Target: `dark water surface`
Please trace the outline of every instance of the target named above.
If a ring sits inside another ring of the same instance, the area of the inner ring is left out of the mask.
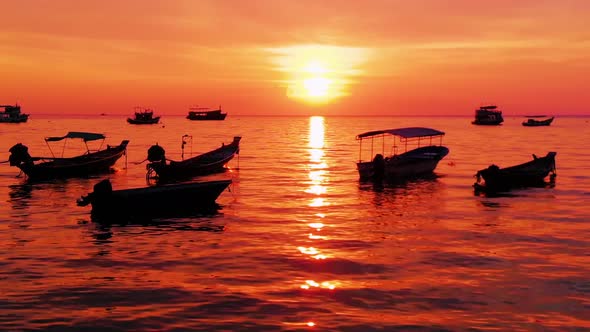
[[[2,160],[8,160],[8,149],[18,141],[28,146],[32,155],[50,155],[43,137],[64,135],[67,131],[105,132],[109,145],[130,139],[127,159],[118,160],[115,173],[89,178],[27,184],[16,169],[0,163],[0,330],[5,331],[469,331],[590,331],[590,181],[590,118],[557,118],[550,127],[522,127],[520,118],[507,118],[503,127],[472,126],[469,117],[440,118],[410,117],[357,118],[309,117],[242,117],[229,115],[225,121],[208,122],[190,121],[178,116],[163,116],[161,125],[137,126],[127,124],[124,116],[72,117],[33,116],[26,124],[0,124]],[[230,142],[234,135],[242,135],[240,156],[229,163],[233,170],[204,179],[232,178],[234,183],[219,198],[220,210],[202,215],[130,220],[110,225],[92,221],[88,207],[76,207],[76,199],[92,190],[92,186],[101,179],[110,178],[115,189],[145,186],[145,164],[134,164],[146,158],[148,148],[157,142],[166,149],[168,158],[180,159],[182,134],[194,136],[184,153],[204,152]],[[359,153],[355,135],[365,131],[406,126],[428,126],[447,132],[443,142],[451,152],[437,167],[437,177],[382,189],[359,183],[355,165]],[[555,187],[517,190],[497,198],[473,195],[474,172],[493,163],[506,167],[530,160],[532,154],[543,155],[556,150],[557,176]],[[72,141],[65,148],[66,155],[78,152],[84,146]]]

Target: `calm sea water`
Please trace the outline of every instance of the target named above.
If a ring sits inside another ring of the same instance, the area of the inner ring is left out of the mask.
[[[137,126],[126,124],[124,116],[70,117],[33,116],[26,124],[0,124],[0,150],[7,161],[9,148],[18,141],[28,146],[32,155],[50,155],[43,137],[64,135],[67,131],[105,132],[109,145],[130,139],[127,159],[118,160],[115,173],[84,179],[27,183],[16,168],[0,163],[0,331],[466,331],[590,331],[590,153],[586,146],[590,140],[590,118],[557,118],[550,127],[527,128],[520,125],[522,119],[507,117],[503,127],[472,126],[470,117],[438,118],[414,117],[351,118],[317,117],[242,117],[229,115],[224,122],[189,121],[179,116],[163,116],[161,125]],[[193,135],[184,154],[209,151],[238,135],[243,136],[240,155],[230,163],[232,171],[204,178],[232,178],[234,184],[218,198],[219,213],[205,216],[161,218],[108,225],[92,222],[88,207],[76,207],[76,199],[92,190],[92,186],[102,178],[110,178],[115,189],[145,186],[145,164],[135,164],[146,158],[148,148],[157,142],[166,149],[169,158],[180,159],[182,134]],[[359,154],[355,135],[364,131],[407,126],[427,126],[447,132],[443,142],[451,152],[438,166],[436,178],[378,190],[358,182],[355,164]],[[516,190],[501,198],[473,195],[474,172],[495,163],[503,167],[520,163],[555,150],[558,176],[555,187]],[[78,153],[84,147],[72,141],[65,148],[65,155]],[[61,153],[62,145],[52,145],[54,153]]]

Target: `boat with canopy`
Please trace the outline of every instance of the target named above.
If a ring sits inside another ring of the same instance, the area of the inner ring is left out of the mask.
[[[222,112],[221,106],[217,109],[213,110],[207,107],[191,107],[188,114],[186,118],[190,120],[224,120],[228,114]]]
[[[45,141],[51,153],[52,157],[34,157],[29,154],[27,146],[18,143],[9,149],[10,155],[9,159],[10,165],[19,168],[29,179],[39,179],[69,177],[86,176],[108,171],[123,155],[126,155],[126,150],[129,140],[123,140],[119,145],[115,146],[108,145],[103,149],[105,134],[85,132],[68,132],[65,136],[60,136],[46,137]],[[73,139],[82,141],[86,147],[86,151],[79,155],[71,157],[64,157],[66,142]],[[49,143],[64,141],[61,156],[56,157]],[[100,141],[98,148],[91,149],[87,142]]]
[[[449,149],[442,145],[442,139],[445,133],[435,129],[423,127],[406,127],[365,132],[356,136],[359,143],[359,159],[356,164],[359,175],[361,181],[385,182],[393,182],[433,173],[439,162],[449,153]]]

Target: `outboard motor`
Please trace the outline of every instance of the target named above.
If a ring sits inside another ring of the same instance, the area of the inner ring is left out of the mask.
[[[148,155],[147,159],[151,162],[158,162],[165,163],[166,159],[165,154],[165,150],[160,146],[156,144],[156,145],[151,146],[148,150]]]
[[[483,177],[485,181],[486,176],[488,178],[492,178],[497,176],[500,170],[499,166],[493,164],[488,167],[488,168],[481,170],[479,170],[476,174],[477,182],[480,182],[482,177]]]
[[[28,152],[28,147],[24,145],[21,143],[17,143],[17,144],[10,148],[9,151],[11,154],[9,157],[10,166],[18,166],[22,164],[31,163],[32,163],[32,158]]]
[[[112,186],[111,182],[107,179],[105,179],[95,184],[93,188],[93,192],[85,196],[83,196],[77,201],[77,205],[81,206],[85,206],[89,204],[93,204],[94,205],[103,203],[108,200],[112,192]]]

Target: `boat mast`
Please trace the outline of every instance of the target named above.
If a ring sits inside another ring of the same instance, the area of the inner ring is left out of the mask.
[[[192,157],[192,135],[191,135],[186,134],[182,136],[182,141],[181,148],[182,152],[181,153],[181,159],[184,160],[184,148],[187,143],[186,140],[188,138],[190,138],[191,145],[190,154]]]

